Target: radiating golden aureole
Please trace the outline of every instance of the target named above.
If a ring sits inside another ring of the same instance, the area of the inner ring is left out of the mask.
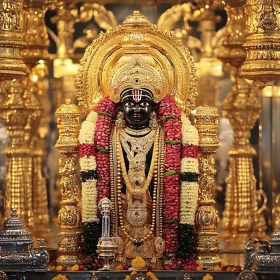
[[[21,77],[25,75],[26,67],[22,59],[20,52],[21,48],[25,45],[23,38],[23,1],[19,0],[5,0],[1,1],[0,10],[1,17],[0,24],[0,80],[8,80]]]
[[[280,58],[280,4],[278,0],[248,0],[245,5],[246,21],[246,40],[244,46],[247,51],[247,57],[241,69],[242,76],[249,79],[267,82],[273,80],[278,80],[280,76],[280,66],[279,62]]]
[[[61,176],[61,194],[62,198],[61,203],[61,208],[59,212],[58,221],[61,231],[58,235],[59,238],[58,243],[58,256],[57,263],[66,266],[70,266],[76,263],[78,259],[78,248],[80,243],[81,227],[81,213],[79,207],[77,206],[78,202],[78,196],[79,188],[76,179],[76,160],[78,152],[78,138],[80,125],[79,120],[80,113],[78,108],[76,105],[72,104],[70,99],[66,99],[66,104],[61,105],[56,111],[59,134],[59,138],[56,144],[56,146],[60,152],[64,157],[59,159],[59,172]]]
[[[197,79],[195,75],[194,61],[186,47],[182,45],[181,41],[177,39],[174,33],[162,30],[150,23],[146,17],[135,11],[132,15],[127,18],[122,25],[113,30],[111,29],[105,33],[101,33],[97,39],[88,47],[82,59],[76,81],[76,85],[77,89],[76,93],[80,105],[84,107],[87,112],[99,102],[103,97],[108,96],[114,101],[118,103],[119,93],[123,87],[119,85],[123,82],[132,87],[143,85],[155,88],[155,96],[156,102],[162,100],[165,95],[170,94],[174,96],[177,103],[182,110],[189,114],[194,105],[194,99],[197,94],[196,89]]]
[[[219,142],[217,137],[218,119],[217,108],[205,106],[199,106],[194,116],[196,129],[198,128],[200,153],[199,158],[199,191],[198,206],[195,218],[195,223],[198,236],[198,257],[197,262],[205,267],[212,267],[218,264],[220,260],[219,254],[219,245],[218,245],[216,228],[219,220],[217,211],[214,207],[215,203],[212,196],[213,189],[215,184],[214,177],[216,172],[215,167],[215,162],[213,156],[219,146]]]

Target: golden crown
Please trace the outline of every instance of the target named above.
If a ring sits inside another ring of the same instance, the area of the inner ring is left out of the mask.
[[[196,89],[197,79],[195,75],[194,61],[186,47],[175,37],[174,33],[162,30],[150,23],[146,17],[136,11],[124,21],[123,25],[119,26],[114,30],[110,29],[105,33],[101,33],[97,39],[88,47],[82,60],[80,66],[76,81],[76,94],[80,104],[88,111],[98,104],[103,97],[109,96],[112,101],[117,102],[120,100],[120,93],[125,89],[130,88],[134,89],[147,88],[153,93],[155,102],[159,102],[167,95],[172,94],[180,108],[184,110],[188,114],[194,106],[194,99],[197,94]]]

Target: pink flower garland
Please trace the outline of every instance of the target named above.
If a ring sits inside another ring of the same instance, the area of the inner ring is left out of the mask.
[[[163,126],[165,135],[166,147],[165,167],[164,186],[164,209],[163,213],[164,219],[165,241],[166,254],[176,252],[178,245],[178,229],[180,205],[180,183],[179,179],[181,154],[182,127],[182,123],[180,119],[181,113],[174,100],[171,96],[166,96],[159,105],[159,119],[164,122]]]
[[[98,193],[97,198],[97,204],[102,198],[107,197],[108,199],[110,192],[110,169],[109,146],[109,141],[112,117],[114,117],[116,112],[115,104],[106,96],[94,110],[99,114],[96,124],[96,129],[94,137],[94,143],[96,147],[97,153],[96,151],[97,175],[98,173],[97,190]]]

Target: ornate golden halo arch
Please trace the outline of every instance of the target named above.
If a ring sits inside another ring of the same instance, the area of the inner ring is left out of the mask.
[[[171,94],[175,99],[179,107],[188,115],[195,104],[195,98],[197,94],[197,78],[195,74],[195,70],[194,61],[187,48],[183,45],[181,41],[175,37],[174,33],[160,29],[155,25],[151,24],[146,17],[135,11],[133,14],[127,17],[123,24],[114,29],[110,29],[105,33],[101,33],[98,38],[91,43],[86,50],[84,55],[80,62],[80,66],[76,80],[76,95],[79,101],[79,105],[83,107],[87,113],[97,105],[100,100],[106,96],[110,96],[111,100],[115,102],[119,102],[119,95],[122,90],[127,87],[139,88],[144,87],[151,89],[154,94],[156,103],[160,101],[167,95]]]

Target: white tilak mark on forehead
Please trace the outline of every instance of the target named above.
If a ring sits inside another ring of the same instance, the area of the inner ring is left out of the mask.
[[[139,102],[142,98],[142,90],[138,91],[140,90],[137,89],[132,91],[133,95],[133,100],[137,102]]]

